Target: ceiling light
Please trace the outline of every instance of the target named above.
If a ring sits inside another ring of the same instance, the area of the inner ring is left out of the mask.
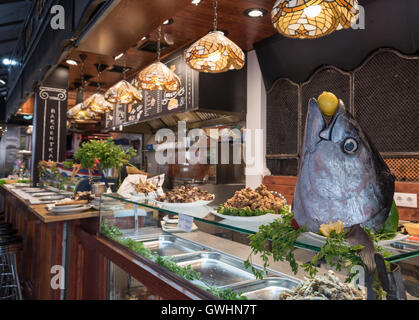
[[[121,104],[142,103],[142,96],[140,92],[131,84],[125,80],[121,80],[107,91],[104,96],[107,101],[111,103]]]
[[[198,5],[201,1],[202,0],[192,0],[192,4]]]
[[[0,79],[0,83],[1,85],[5,85],[6,83],[4,80]]]
[[[320,13],[322,9],[322,6],[320,5],[312,5],[310,6],[309,6],[304,9],[304,13],[310,18],[314,18],[318,16]]]
[[[243,68],[245,61],[245,56],[240,47],[223,35],[223,32],[217,30],[217,0],[214,0],[214,15],[213,30],[205,36],[196,42],[185,51],[185,60],[190,67],[200,72],[213,73],[218,73],[230,70]]]
[[[251,8],[246,10],[245,9],[244,14],[247,16],[253,18],[259,18],[263,17],[267,15],[267,11],[265,9],[257,8]]]
[[[118,54],[118,55],[114,57],[114,60],[117,60],[123,57],[124,55],[124,53],[122,53]]]
[[[10,65],[17,65],[17,61],[12,59],[4,58],[2,61],[3,65],[9,66]]]
[[[78,66],[78,62],[76,60],[68,59],[66,61],[67,64],[76,66],[77,64]]]
[[[158,29],[157,54],[157,59],[158,61],[150,65],[141,71],[137,77],[138,87],[144,90],[163,90],[167,92],[175,92],[179,90],[181,86],[181,82],[178,76],[170,69],[164,64],[160,62],[160,53],[161,31],[161,25]]]
[[[175,21],[171,18],[166,20],[163,22],[163,25],[168,25],[173,23]]]
[[[271,15],[272,22],[277,31],[287,37],[303,39],[312,39],[328,35],[337,30],[349,28],[352,24],[356,22],[359,13],[358,6],[358,0],[341,0],[313,1],[303,0],[299,1],[277,0],[272,10]]]
[[[113,109],[113,105],[107,101],[105,99],[103,95],[99,93],[95,93],[87,99],[82,103],[82,109],[83,111],[88,110],[92,112],[97,114],[101,114],[112,111]]]

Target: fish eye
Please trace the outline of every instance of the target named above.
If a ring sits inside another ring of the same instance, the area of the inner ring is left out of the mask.
[[[345,140],[343,148],[345,153],[351,154],[355,153],[357,151],[358,147],[358,143],[355,139],[351,138],[349,138]]]

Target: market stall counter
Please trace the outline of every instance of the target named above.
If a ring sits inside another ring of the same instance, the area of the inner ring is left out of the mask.
[[[289,243],[290,250],[286,259],[278,259],[278,251],[273,250],[272,243],[275,239],[264,242],[258,252],[256,244],[261,234],[261,230],[266,230],[287,219],[288,213],[281,211],[251,216],[229,216],[225,210],[211,206],[211,201],[196,201],[175,203],[164,200],[177,196],[173,192],[164,197],[139,201],[134,198],[128,199],[116,194],[103,194],[101,200],[100,233],[97,237],[83,233],[84,242],[89,242],[109,260],[107,294],[107,299],[128,299],[132,300],[159,299],[268,299],[272,300],[293,298],[306,299],[320,298],[341,299],[367,299],[366,288],[361,286],[358,291],[346,286],[345,281],[348,277],[349,271],[331,264],[322,259],[316,260],[316,265],[311,265],[327,241],[326,237],[308,232],[301,232],[294,242]],[[407,261],[414,265],[418,264],[419,247],[405,240],[406,236],[399,234],[392,239],[377,242],[376,245],[386,251],[386,259],[389,263]],[[332,282],[337,286],[333,297],[325,297],[322,293],[314,292],[309,296],[298,296],[298,288],[313,285],[312,281],[328,286]],[[147,207],[153,209],[154,213],[141,216],[138,207]],[[417,294],[407,287],[408,299],[418,299]],[[283,201],[282,196],[273,194],[278,204]],[[315,277],[309,277],[310,272],[314,267],[317,273]],[[124,213],[124,222],[120,223],[122,209]],[[403,274],[405,283],[410,274]],[[139,216],[143,224],[138,225]],[[241,193],[250,192],[248,188]],[[261,187],[261,192],[265,192],[265,188]],[[200,194],[196,192],[193,197]],[[191,194],[190,190],[185,194]]]
[[[52,213],[46,208],[48,201],[43,202],[31,194],[26,193],[14,184],[0,186],[0,192],[4,200],[4,209],[6,221],[12,224],[14,228],[18,230],[18,234],[23,238],[23,249],[18,258],[18,269],[22,285],[23,294],[25,299],[43,299],[47,300],[76,299],[82,285],[77,276],[80,271],[80,259],[84,259],[74,231],[82,224],[88,226],[91,222],[95,223],[100,211],[90,209],[82,212],[62,215]],[[45,190],[42,192],[45,196],[51,192]],[[60,194],[58,191],[53,194]]]

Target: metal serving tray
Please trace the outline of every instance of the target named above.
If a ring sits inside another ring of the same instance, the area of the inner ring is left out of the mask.
[[[262,280],[257,280],[240,283],[224,287],[230,289],[236,292],[240,292],[250,300],[278,300],[279,295],[284,291],[288,291],[297,286],[298,286],[299,282],[293,280],[281,278],[267,278]]]
[[[189,241],[180,238],[175,236],[169,235],[161,235],[156,239],[145,241],[143,243],[145,247],[162,256],[176,256],[194,252],[206,250],[204,247]]]
[[[220,287],[230,285],[232,284],[255,279],[255,276],[249,271],[244,268],[243,261],[229,256],[214,252],[201,252],[193,255],[173,257],[172,260],[181,266],[189,266],[195,271],[200,272],[202,281],[214,286]]]

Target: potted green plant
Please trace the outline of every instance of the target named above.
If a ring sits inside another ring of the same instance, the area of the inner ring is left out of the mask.
[[[101,168],[105,171],[108,169],[117,169],[117,175],[120,179],[122,166],[129,164],[129,160],[138,153],[133,147],[125,151],[121,146],[117,146],[111,139],[107,140],[92,140],[85,143],[77,150],[74,156],[75,160],[79,161],[82,167],[94,170],[96,169],[95,158],[99,160]]]

